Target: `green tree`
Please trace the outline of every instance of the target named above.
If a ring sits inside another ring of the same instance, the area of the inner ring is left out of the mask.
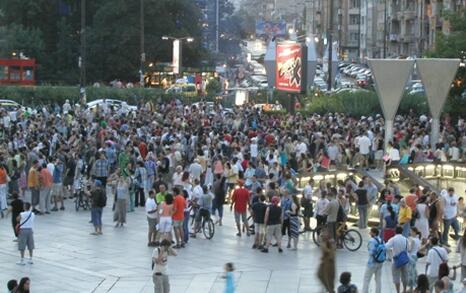
[[[45,46],[42,33],[39,29],[30,28],[26,28],[21,25],[13,24],[2,28],[0,32],[4,37],[3,43],[0,43],[0,54],[6,57],[10,57],[13,52],[19,53],[20,52],[27,57],[41,58],[43,55]]]

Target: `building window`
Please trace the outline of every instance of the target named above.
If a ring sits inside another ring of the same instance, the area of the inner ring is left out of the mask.
[[[349,20],[350,24],[351,25],[355,25],[359,23],[359,15],[355,14],[350,14]]]
[[[357,33],[350,33],[350,41],[358,41],[359,39],[359,34]]]
[[[350,0],[350,8],[359,8],[359,2],[361,1],[357,0]]]

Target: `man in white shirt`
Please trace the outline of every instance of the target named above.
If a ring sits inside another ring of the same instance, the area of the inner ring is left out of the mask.
[[[357,147],[359,148],[359,152],[362,156],[363,158],[362,162],[361,167],[368,167],[368,159],[370,151],[371,141],[367,135],[368,134],[364,133],[359,138],[357,142]]]
[[[259,154],[257,140],[257,138],[252,138],[251,140],[250,149],[251,159],[253,163],[255,163]]]
[[[28,264],[34,264],[32,259],[33,255],[33,250],[35,247],[33,234],[33,230],[35,215],[31,209],[31,204],[26,202],[24,205],[24,212],[21,212],[17,219],[18,224],[19,222],[18,246],[18,250],[20,251],[21,259],[17,264],[22,266],[26,264],[24,260],[26,246],[29,251],[29,257]]]
[[[202,165],[200,163],[199,159],[196,158],[189,168],[189,172],[193,180],[198,179],[196,180],[200,180],[200,177],[203,171]]]
[[[448,262],[448,251],[444,248],[438,245],[438,240],[436,237],[432,237],[430,240],[432,247],[428,252],[427,257],[426,267],[425,271],[428,278],[431,292],[435,282],[438,278],[440,264],[445,263],[443,262]]]
[[[403,228],[399,226],[396,229],[396,235],[389,240],[386,245],[387,252],[391,253],[393,259],[398,256],[404,251],[409,252],[410,246],[408,239],[402,235]],[[408,263],[400,267],[395,267],[395,261],[393,261],[392,268],[392,273],[393,281],[395,285],[397,293],[400,293],[400,283],[403,283],[403,292],[406,293],[407,288],[408,270]]]
[[[313,211],[312,200],[313,190],[314,180],[311,178],[308,183],[305,187],[303,191],[303,196],[301,200],[301,204],[304,209],[303,215],[304,225],[304,230],[307,231],[311,231],[310,224],[310,219],[313,215]]]
[[[449,187],[447,194],[444,189],[441,193],[443,202],[443,218],[444,228],[442,238],[442,244],[449,247],[448,240],[450,226],[452,226],[454,230],[455,236],[455,240],[458,240],[459,238],[458,234],[460,229],[459,224],[457,219],[458,205],[458,201],[459,199],[455,192],[453,187]]]
[[[153,190],[149,191],[149,196],[146,201],[145,203],[145,207],[148,223],[148,246],[155,246],[156,244],[157,232],[156,228],[157,222],[157,204],[155,198],[155,193]]]
[[[170,287],[167,267],[168,261],[168,256],[176,256],[177,254],[171,247],[171,242],[165,238],[161,243],[161,245],[159,248],[155,248],[152,255],[153,271],[153,280],[155,292],[163,293],[170,292]]]
[[[450,147],[448,153],[449,151],[449,158],[451,162],[455,162],[459,161],[460,153],[460,151],[456,144],[456,142],[452,142],[452,143]]]

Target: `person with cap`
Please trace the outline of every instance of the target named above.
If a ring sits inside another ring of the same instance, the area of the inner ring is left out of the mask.
[[[250,195],[249,190],[244,187],[244,181],[240,179],[238,182],[238,187],[233,192],[231,200],[231,204],[230,208],[232,211],[234,206],[234,212],[237,229],[237,236],[241,237],[241,220],[248,237],[250,234],[249,229],[247,221],[247,208],[249,203]]]
[[[279,196],[274,196],[271,201],[271,205],[268,206],[265,213],[264,222],[267,228],[266,242],[265,246],[261,251],[268,254],[269,250],[268,249],[271,244],[272,238],[275,238],[277,245],[279,254],[283,252],[281,245],[282,235],[281,231],[281,227],[283,222],[283,215],[281,207],[279,206],[280,200]]]
[[[92,235],[102,235],[102,217],[103,209],[106,205],[107,198],[103,186],[102,182],[99,180],[95,180],[94,188],[91,191],[91,197],[92,201],[91,210],[91,216],[93,225],[95,231],[90,234]]]

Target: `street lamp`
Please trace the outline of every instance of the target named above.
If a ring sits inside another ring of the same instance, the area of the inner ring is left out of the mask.
[[[189,36],[183,37],[178,38],[170,36],[162,36],[162,40],[172,40],[173,42],[173,55],[172,59],[173,73],[176,74],[181,74],[182,62],[182,41],[184,40],[189,43],[193,42],[194,40],[195,39]]]

